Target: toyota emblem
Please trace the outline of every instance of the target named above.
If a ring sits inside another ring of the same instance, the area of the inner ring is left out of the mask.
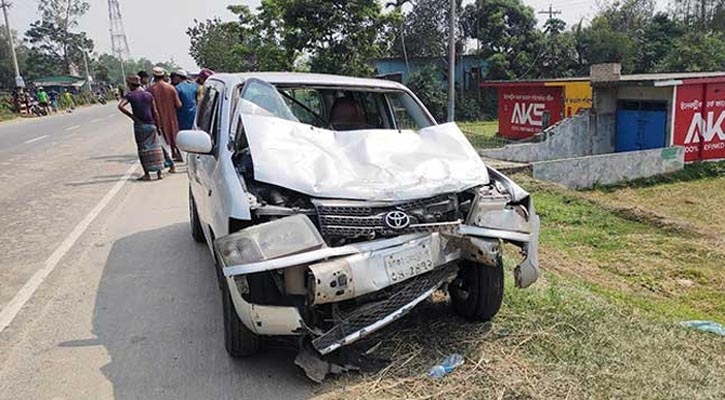
[[[387,213],[384,217],[384,224],[389,228],[396,230],[401,230],[407,228],[410,224],[410,218],[407,213],[400,211],[396,210]]]

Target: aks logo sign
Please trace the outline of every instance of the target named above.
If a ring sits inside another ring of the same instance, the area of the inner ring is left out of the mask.
[[[721,141],[725,141],[725,134],[724,130],[725,126],[725,111],[722,111],[717,119],[715,121],[715,113],[711,111],[707,113],[707,119],[703,118],[702,113],[698,112],[694,113],[685,140],[685,144],[691,144],[700,143],[701,136],[705,143],[711,142],[716,136]]]
[[[545,109],[545,104],[541,103],[515,103],[511,120],[511,124],[528,125],[540,127],[543,125],[542,120],[543,113]]]

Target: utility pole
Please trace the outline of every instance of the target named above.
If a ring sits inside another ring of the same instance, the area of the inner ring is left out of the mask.
[[[88,85],[88,89],[90,93],[93,93],[91,83],[92,77],[90,76],[87,53],[85,49],[81,49],[83,54],[84,66],[85,64],[86,81]]]
[[[0,0],[0,7],[3,11],[5,24],[7,30],[7,34],[9,42],[14,69],[15,75],[15,83],[16,87],[25,88],[25,82],[20,74],[19,67],[16,54],[12,31],[9,22],[8,13],[8,9],[12,5],[5,0]]]
[[[455,54],[456,40],[455,36],[456,18],[456,0],[450,0],[449,31],[449,50],[448,83],[448,122],[453,122],[455,118]]]
[[[542,10],[538,11],[538,14],[548,14],[549,16],[549,20],[554,18],[555,15],[562,14],[562,11],[560,10],[554,10],[552,5],[550,3],[548,10]]]

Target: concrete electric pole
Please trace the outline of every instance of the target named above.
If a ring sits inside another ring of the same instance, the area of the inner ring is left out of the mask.
[[[456,42],[455,38],[456,16],[456,0],[450,0],[449,31],[449,53],[448,84],[448,122],[453,122],[455,118],[455,58],[456,48],[455,50]]]
[[[12,31],[9,23],[8,12],[8,8],[12,5],[5,0],[0,0],[0,6],[3,10],[4,18],[9,44],[11,51],[11,55],[13,63],[15,75],[15,83],[16,87],[25,88],[25,82],[20,74],[19,67],[16,54]]]

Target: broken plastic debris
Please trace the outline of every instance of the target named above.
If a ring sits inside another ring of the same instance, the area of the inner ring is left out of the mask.
[[[428,376],[435,378],[441,378],[451,372],[458,367],[464,363],[464,358],[459,354],[454,353],[445,358],[441,363],[432,367],[428,372]]]
[[[711,321],[691,320],[693,321],[684,321],[680,323],[682,326],[716,334],[720,336],[725,336],[725,327],[717,322]]]

